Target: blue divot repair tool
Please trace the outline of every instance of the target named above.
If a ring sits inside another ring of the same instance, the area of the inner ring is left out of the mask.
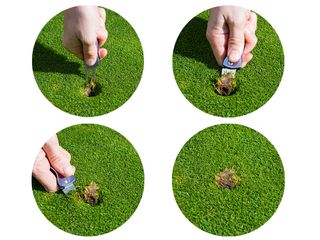
[[[57,172],[54,168],[50,167],[50,170],[55,174],[57,181],[57,183],[59,187],[63,192],[66,196],[71,190],[76,190],[76,187],[74,186],[75,178],[73,175],[68,177],[63,176]]]
[[[94,65],[91,66],[87,65],[85,61],[84,62],[85,66],[86,78],[86,83],[88,83],[90,79],[93,83],[95,81],[96,75],[96,69],[99,64],[100,64],[99,47],[98,40],[96,41],[97,53],[97,59]]]
[[[230,72],[234,74],[234,75],[236,74],[236,70],[240,68],[241,68],[242,64],[242,57],[236,62],[234,63],[229,61],[228,58],[229,57],[226,57],[223,62],[223,66],[221,74],[223,75],[224,74]]]

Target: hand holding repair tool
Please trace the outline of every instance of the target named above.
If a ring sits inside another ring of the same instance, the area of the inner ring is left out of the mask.
[[[97,58],[95,64],[91,66],[89,65],[84,61],[86,74],[86,83],[90,82],[90,81],[94,82],[96,77],[96,69],[97,67],[100,63],[99,48],[99,44],[97,39],[96,43],[97,51]]]
[[[228,57],[226,57],[223,62],[223,66],[222,70],[221,75],[225,75],[223,74],[230,72],[234,74],[234,75],[236,74],[236,70],[240,68],[241,68],[242,64],[242,57],[236,62],[234,63],[229,61]]]
[[[76,187],[74,186],[75,178],[73,175],[68,177],[63,176],[54,169],[55,168],[50,167],[50,170],[55,174],[57,181],[57,183],[59,187],[63,192],[66,196],[70,190],[76,190]]]

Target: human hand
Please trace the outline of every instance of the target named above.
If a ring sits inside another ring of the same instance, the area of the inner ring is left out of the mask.
[[[90,66],[94,65],[97,59],[97,50],[96,41],[98,40],[99,47],[103,45],[107,39],[108,33],[105,27],[106,14],[104,9],[96,6],[79,6],[68,9],[64,11],[64,22],[63,45],[64,47],[79,58],[84,60]],[[100,59],[104,58],[107,54],[107,50],[104,48],[99,48],[99,52]]]
[[[254,57],[251,52],[254,48],[257,42],[257,38],[255,34],[257,22],[257,18],[256,14],[244,8],[232,6],[222,6],[213,8],[210,11],[210,16],[208,22],[206,35],[218,64],[222,66],[224,59],[227,55],[230,62],[237,62],[242,57],[242,68]]]
[[[73,175],[75,171],[75,167],[70,164],[71,157],[69,153],[63,148],[59,144],[58,139],[56,135],[55,135],[47,141],[41,149],[37,156],[33,167],[32,174],[35,179],[49,192],[56,192],[58,189],[56,176],[51,172],[50,167],[52,167],[59,173],[64,176],[69,176]]]

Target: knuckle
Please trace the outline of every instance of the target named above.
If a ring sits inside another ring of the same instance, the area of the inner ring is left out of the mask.
[[[64,150],[64,158],[68,161],[72,160],[71,159],[71,155],[68,151]]]
[[[59,153],[52,153],[54,154],[50,155],[50,159],[49,159],[51,163],[52,164],[56,165],[60,163],[62,158],[62,155]]]
[[[96,49],[94,48],[88,48],[86,54],[89,58],[91,58],[95,57],[97,53],[96,54]]]
[[[239,46],[239,47],[243,46],[244,40],[244,39],[237,36],[230,36],[228,42],[230,44],[235,46]]]
[[[32,174],[35,178],[36,177],[40,175],[44,172],[42,167],[40,167],[42,166],[38,164],[34,164],[32,172]]]

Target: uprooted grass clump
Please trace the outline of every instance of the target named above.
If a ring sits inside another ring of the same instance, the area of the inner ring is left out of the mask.
[[[276,91],[281,80],[284,68],[284,54],[279,37],[276,32],[267,21],[258,15],[257,20],[258,27],[256,33],[258,39],[258,43],[252,52],[254,57],[247,65],[236,72],[237,88],[229,97],[219,95],[214,86],[215,82],[221,75],[221,68],[215,60],[211,47],[206,37],[206,32],[210,11],[205,11],[192,19],[183,29],[179,35],[174,48],[173,59],[173,72],[179,88],[188,101],[200,110],[213,115],[224,117],[233,117],[242,116],[258,109],[268,101]]]
[[[92,96],[94,95],[94,91],[96,87],[96,84],[92,81],[90,81],[90,82],[86,84],[84,91],[84,95],[88,97]]]
[[[100,201],[99,200],[99,194],[98,190],[99,188],[95,182],[91,182],[88,186],[86,186],[84,190],[82,195],[81,196],[84,201],[88,203],[92,206],[98,205]]]
[[[143,67],[143,51],[138,36],[132,27],[126,20],[116,13],[108,9],[107,12],[108,16],[107,27],[110,34],[105,44],[105,46],[111,54],[101,61],[96,73],[97,74],[95,82],[98,93],[90,94],[86,97],[84,80],[86,74],[83,60],[77,58],[64,49],[61,43],[61,36],[63,32],[63,13],[61,13],[51,19],[44,27],[41,31],[34,46],[32,61],[34,74],[36,81],[41,91],[48,100],[54,105],[60,109],[71,114],[88,117],[102,115],[113,111],[122,105],[130,98],[137,87],[141,78]],[[88,93],[92,91],[89,87]]]
[[[100,92],[101,91],[100,86],[99,84],[94,82],[92,80],[88,82],[85,87],[84,91],[84,95],[88,97],[92,97],[97,96]]]
[[[77,205],[78,204],[81,202],[84,202],[89,204],[92,206],[100,205],[102,196],[101,197],[101,192],[98,190],[99,188],[96,183],[92,181],[90,184],[83,189],[79,188],[77,188],[77,190],[72,192],[68,194],[68,198],[70,199],[72,203]]]
[[[215,176],[215,181],[216,185],[220,188],[234,189],[235,187],[239,185],[240,181],[240,177],[236,175],[236,170],[232,167],[233,168],[229,168],[221,172]]]
[[[69,233],[84,236],[94,236],[104,234],[112,231],[126,222],[135,211],[139,203],[142,196],[144,185],[144,174],[143,167],[137,152],[130,142],[118,132],[104,126],[95,124],[81,124],[69,127],[57,133],[60,145],[68,151],[72,157],[71,162],[77,169],[74,175],[76,179],[75,185],[77,190],[69,192],[67,196],[61,192],[57,193],[52,193],[46,192],[39,182],[34,181],[32,186],[35,199],[40,209],[49,221],[62,230]],[[93,181],[96,183],[99,203],[93,206],[88,203],[82,198],[85,188]],[[82,99],[93,100],[102,97],[100,95],[91,99],[82,95]],[[79,86],[76,90],[79,96]],[[84,83],[82,82],[82,90],[83,92]],[[101,84],[100,78],[97,84]]]
[[[234,91],[236,87],[236,84],[235,77],[234,73],[229,72],[225,72],[227,73],[222,74],[222,76],[218,78],[215,84],[215,89],[219,95],[223,96],[227,96],[231,95]]]

